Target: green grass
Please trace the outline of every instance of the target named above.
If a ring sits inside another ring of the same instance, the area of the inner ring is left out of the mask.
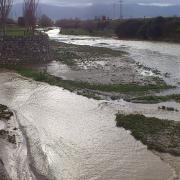
[[[180,156],[180,123],[175,121],[163,120],[152,117],[146,117],[142,115],[136,114],[125,115],[121,114],[117,114],[116,121],[117,128],[118,127],[122,127],[126,129],[126,130],[130,130],[132,134],[136,139],[141,141],[144,144],[150,149],[155,150],[160,152],[169,153],[171,154]]]
[[[178,102],[179,104],[180,100],[180,94],[171,94],[173,95],[161,96],[145,96],[131,99],[132,102],[141,103],[157,103],[164,102],[172,100]]]
[[[26,28],[25,27],[15,26],[7,26],[6,29],[6,35],[9,36],[29,36],[33,34],[32,32],[27,32]]]
[[[12,27],[7,27],[6,31],[6,35],[11,36],[24,36],[25,34],[25,28],[16,26]]]
[[[9,180],[5,177],[0,177],[0,180]]]

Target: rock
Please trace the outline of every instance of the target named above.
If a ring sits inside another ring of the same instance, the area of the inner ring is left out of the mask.
[[[172,111],[178,112],[180,111],[172,107],[160,106],[162,107],[158,107],[159,110]]]
[[[16,144],[16,136],[14,135],[10,136],[12,135],[8,135],[8,141],[13,144]]]

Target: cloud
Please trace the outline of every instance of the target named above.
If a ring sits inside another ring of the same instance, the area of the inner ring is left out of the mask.
[[[93,6],[91,5],[99,3],[106,4],[111,4],[113,3],[118,4],[119,2],[119,0],[40,0],[40,3],[51,4],[58,6],[67,7],[65,6],[72,7],[80,7]],[[142,6],[153,6],[166,7],[180,4],[180,1],[178,0],[153,0],[156,2],[152,2],[152,0],[124,0],[124,4],[138,4]],[[23,2],[23,0],[14,0],[14,4],[15,3]]]
[[[165,7],[175,6],[175,4],[169,3],[138,3],[138,5],[143,6],[152,6]]]

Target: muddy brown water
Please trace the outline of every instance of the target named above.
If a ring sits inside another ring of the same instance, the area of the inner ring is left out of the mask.
[[[14,73],[5,72],[0,74],[0,104],[4,104],[15,110],[17,117],[24,128],[29,139],[30,149],[34,161],[34,165],[38,172],[52,179],[73,180],[95,180],[93,179],[104,180],[114,179],[121,180],[172,180],[175,176],[175,170],[167,163],[161,160],[160,157],[154,154],[138,141],[135,140],[130,134],[130,132],[115,127],[115,113],[120,110],[132,111],[133,107],[131,104],[123,104],[126,102],[116,102],[117,105],[109,102],[92,100],[72,93],[57,87],[42,83],[38,83],[22,77]],[[148,109],[138,106],[133,111],[142,111],[147,114],[152,112],[148,110],[151,108],[154,115],[161,115],[154,109],[150,105]]]
[[[99,37],[81,36],[65,35],[59,34],[59,29],[55,29],[47,32],[50,38],[57,41],[66,43],[71,44],[82,45],[86,45],[98,47],[105,47],[110,48],[114,50],[120,51],[124,51],[128,53],[130,58],[143,65],[159,71],[160,71],[161,74],[163,78],[167,83],[172,85],[179,86],[180,80],[180,44],[172,43],[161,42],[139,41],[125,40],[121,40],[110,38]],[[176,89],[176,90],[168,92],[164,92],[164,94],[176,93],[180,93],[180,88]],[[50,73],[52,69],[51,63],[50,66]],[[57,71],[57,69],[53,72]]]
[[[82,97],[58,87],[49,85],[44,83],[38,83],[20,76],[14,73],[6,72],[0,73],[0,104],[6,105],[15,111],[16,115],[28,138],[31,157],[34,163],[33,166],[38,170],[36,171],[50,179],[61,180],[131,180],[171,180],[176,179],[180,170],[179,164],[180,160],[165,156],[166,161],[162,160],[160,155],[156,155],[150,151],[141,143],[133,138],[127,130],[115,128],[115,115],[119,110],[128,113],[142,113],[148,116],[152,116],[179,121],[180,112],[167,112],[158,110],[158,106],[163,105],[176,107],[180,111],[180,104],[171,102],[154,105],[145,105],[128,103],[122,100],[109,102],[107,101],[98,101]],[[59,36],[57,30],[54,30],[49,33],[50,38],[63,42],[87,45],[109,47],[115,49],[124,48],[133,58],[137,58],[141,62],[152,67],[154,66],[163,73],[169,73],[172,75],[167,79],[171,83],[178,84],[180,77],[179,48],[176,44],[171,45],[164,43],[141,42],[131,41],[123,41],[111,39],[86,37],[66,36]],[[21,174],[24,179],[29,179],[25,174]],[[173,58],[170,64],[169,57]]]

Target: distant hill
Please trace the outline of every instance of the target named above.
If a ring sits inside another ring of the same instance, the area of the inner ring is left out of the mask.
[[[56,19],[71,18],[75,18],[75,17],[83,19],[91,19],[95,17],[96,16],[100,16],[105,15],[111,17],[109,18],[113,18],[114,15],[113,10],[113,4],[108,5],[106,4],[95,4],[92,6],[81,8],[83,7],[63,7],[46,4],[40,4],[39,9],[39,15],[46,14],[56,21]],[[177,15],[175,16],[180,16],[180,5],[178,6],[161,7],[157,6],[144,6],[136,4],[126,4],[123,11],[124,17],[129,18],[129,17],[133,18],[142,17],[147,16],[145,17],[165,16],[172,16]],[[17,19],[17,17],[22,15],[22,4],[15,4],[12,11],[11,16],[16,17]],[[116,7],[115,18],[119,17],[119,7],[118,6]]]

